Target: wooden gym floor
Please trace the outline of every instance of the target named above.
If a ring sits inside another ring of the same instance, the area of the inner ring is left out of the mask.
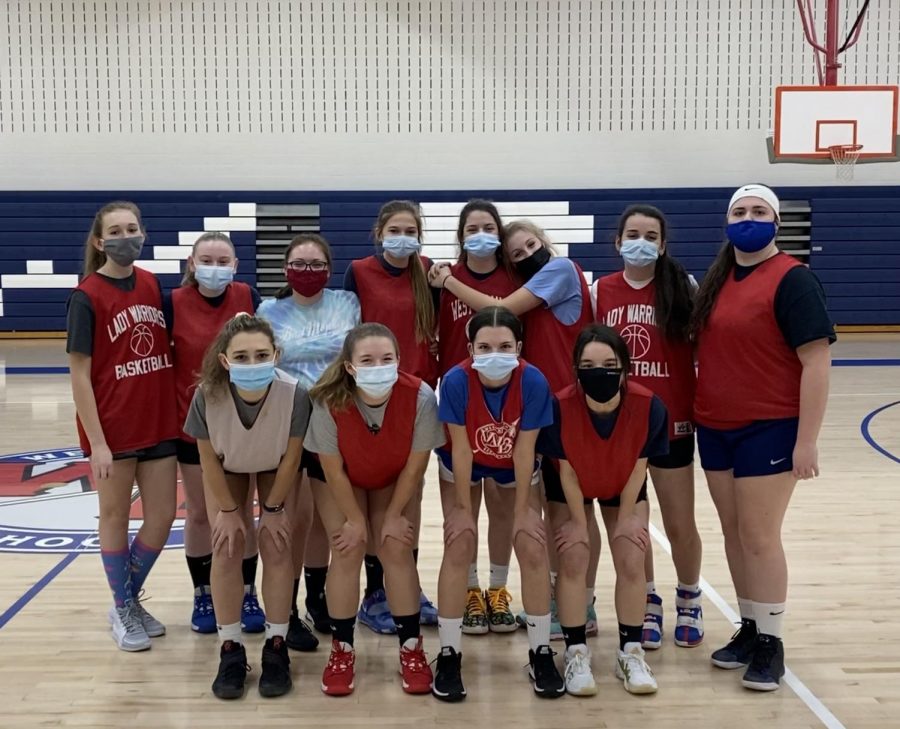
[[[51,552],[52,546],[84,541],[95,527],[96,501],[77,483],[36,497],[34,484],[63,483],[69,476],[51,462],[29,468],[0,458],[0,722],[1,727],[218,727],[230,721],[245,726],[440,726],[591,727],[848,727],[874,729],[898,725],[900,710],[900,546],[898,480],[900,473],[900,335],[844,335],[833,350],[832,392],[820,443],[821,478],[798,485],[784,530],[792,576],[785,639],[791,681],[775,694],[755,694],[740,688],[740,674],[711,668],[707,654],[730,638],[734,604],[718,524],[697,462],[697,515],[704,543],[706,643],[696,649],[676,649],[667,635],[662,649],[648,656],[661,688],[653,697],[629,696],[612,674],[616,624],[612,604],[612,567],[605,552],[598,582],[599,637],[590,640],[600,692],[594,699],[536,700],[523,671],[528,645],[524,633],[464,637],[464,675],[470,698],[458,706],[403,694],[397,674],[397,641],[359,628],[357,690],[349,699],[332,699],[319,692],[319,681],[327,654],[324,641],[316,654],[291,654],[295,688],[287,698],[263,701],[256,692],[262,637],[247,640],[251,674],[245,699],[235,703],[219,702],[209,693],[219,651],[215,636],[199,636],[190,631],[191,588],[181,549],[165,551],[148,583],[151,611],[168,626],[168,634],[141,655],[119,652],[107,634],[106,613],[110,600],[97,554]],[[75,445],[74,413],[66,374],[28,374],[33,367],[66,366],[62,341],[0,341],[0,456],[32,451],[60,451]],[[441,543],[441,515],[434,467],[430,468],[425,499],[420,569],[426,592],[435,598]],[[665,600],[667,627],[672,628],[675,575],[662,541],[655,541],[657,584]],[[438,647],[436,629],[425,629],[426,647],[433,657]],[[518,596],[518,574],[514,560],[509,587]],[[484,539],[480,559],[482,581],[488,572]]]

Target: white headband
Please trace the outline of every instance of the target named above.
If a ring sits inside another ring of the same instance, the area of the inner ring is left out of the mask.
[[[765,186],[757,184],[750,184],[741,187],[734,192],[728,207],[729,213],[737,202],[746,197],[756,197],[765,201],[772,208],[776,215],[780,217],[780,205],[778,197],[771,189]]]

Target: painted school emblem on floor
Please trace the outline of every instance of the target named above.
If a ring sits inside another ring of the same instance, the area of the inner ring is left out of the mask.
[[[82,552],[100,552],[97,531],[99,507],[97,494],[89,477],[90,466],[80,449],[76,447],[14,454],[0,456],[0,552],[57,553]],[[183,548],[183,494],[179,484],[176,520],[166,548]],[[143,517],[141,500],[135,485],[130,516],[130,531],[134,534],[140,526]]]

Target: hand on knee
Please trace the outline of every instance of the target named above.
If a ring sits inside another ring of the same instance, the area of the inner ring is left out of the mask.
[[[589,561],[589,550],[587,546],[582,544],[578,544],[570,547],[559,554],[559,574],[570,580],[585,580]]]
[[[293,569],[293,554],[291,541],[276,543],[272,536],[264,532],[258,536],[259,553],[265,565],[270,567],[289,566]]]
[[[377,556],[386,569],[390,566],[401,566],[412,560],[412,549],[398,540],[389,537],[382,542],[378,547],[377,552]]]
[[[515,537],[514,544],[516,556],[522,570],[538,570],[548,568],[548,559],[545,546],[527,534],[521,532]]]

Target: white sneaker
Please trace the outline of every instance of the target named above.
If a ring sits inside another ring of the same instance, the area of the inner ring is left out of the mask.
[[[645,652],[639,643],[628,643],[625,651],[619,650],[616,665],[616,677],[623,680],[625,689],[631,694],[647,694],[654,693],[659,689],[652,671],[645,660]]]
[[[569,646],[565,652],[565,668],[564,672],[566,693],[576,696],[592,696],[597,694],[597,687],[591,671],[590,660],[590,653],[586,645]]]
[[[151,648],[150,639],[133,607],[134,603],[129,602],[124,607],[111,607],[108,614],[112,636],[121,650],[132,652],[142,651]]]
[[[148,636],[152,638],[160,637],[166,634],[166,627],[158,620],[147,611],[139,600],[135,600],[133,609],[135,614],[138,618],[143,626]]]

